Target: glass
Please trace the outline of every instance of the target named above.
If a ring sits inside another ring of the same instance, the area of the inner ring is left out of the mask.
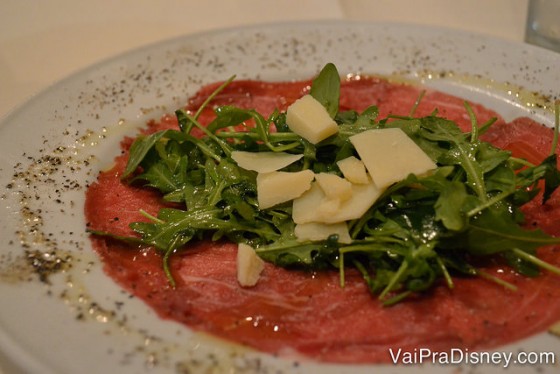
[[[525,38],[527,42],[560,52],[560,0],[529,0],[529,4],[526,27]]]

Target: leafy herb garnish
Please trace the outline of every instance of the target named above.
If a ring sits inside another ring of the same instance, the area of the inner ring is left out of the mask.
[[[148,222],[131,223],[131,228],[140,236],[127,238],[96,231],[91,233],[155,247],[163,254],[163,265],[171,284],[174,280],[168,266],[169,257],[178,251],[187,250],[189,241],[205,239],[216,240],[221,238],[253,246],[262,258],[279,266],[295,268],[339,268],[342,286],[346,267],[354,267],[360,272],[372,293],[379,295],[386,305],[391,305],[414,293],[427,290],[441,279],[453,288],[452,274],[479,275],[512,289],[516,288],[477,269],[473,259],[489,256],[500,256],[517,271],[530,276],[538,274],[540,267],[560,274],[560,269],[535,257],[536,249],[544,245],[560,244],[560,238],[552,237],[539,230],[528,230],[522,227],[523,217],[520,207],[536,196],[540,183],[544,183],[543,204],[560,184],[554,149],[541,164],[535,165],[513,158],[511,154],[479,139],[479,134],[488,129],[493,121],[479,126],[470,107],[465,105],[472,122],[472,132],[464,133],[453,122],[434,114],[423,118],[408,117],[379,118],[375,105],[360,113],[353,111],[339,112],[340,78],[334,65],[328,63],[313,82],[310,94],[320,102],[339,126],[339,133],[314,145],[290,131],[285,122],[285,114],[277,112],[266,118],[254,110],[225,106],[217,108],[215,119],[206,127],[197,122],[199,111],[193,116],[182,110],[176,112],[180,129],[160,131],[151,135],[138,137],[131,147],[123,181],[159,189],[165,201],[178,204],[179,208],[164,208]],[[287,171],[311,170],[342,175],[335,162],[356,153],[347,138],[370,129],[399,127],[438,164],[437,170],[424,177],[411,176],[390,186],[361,218],[348,222],[352,240],[349,244],[341,244],[335,234],[320,242],[300,242],[295,238],[291,203],[284,203],[262,211],[257,204],[256,173],[241,168],[230,158],[233,151],[280,151],[304,155],[301,160],[287,167]],[[197,138],[190,133],[193,128],[202,129],[204,136]],[[554,147],[559,137],[556,125]]]

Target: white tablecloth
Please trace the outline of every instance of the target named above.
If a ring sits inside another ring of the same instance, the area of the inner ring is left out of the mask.
[[[523,41],[528,0],[296,0],[146,0],[90,1],[68,0],[35,1],[25,0],[1,0],[0,5],[0,118],[24,103],[26,99],[57,81],[87,66],[114,55],[144,45],[177,36],[211,29],[241,25],[283,21],[333,19],[406,22],[456,28],[516,41]],[[0,355],[0,372],[11,373],[8,359]]]

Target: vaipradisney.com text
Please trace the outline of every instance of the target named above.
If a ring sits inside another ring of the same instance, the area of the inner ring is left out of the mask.
[[[393,364],[412,365],[427,363],[442,365],[458,364],[481,365],[494,365],[506,368],[512,365],[555,365],[557,361],[556,353],[551,351],[549,352],[527,352],[521,351],[517,352],[493,351],[470,351],[466,349],[453,348],[448,351],[437,351],[427,348],[420,348],[412,350],[396,349],[390,348],[389,353],[390,357]]]

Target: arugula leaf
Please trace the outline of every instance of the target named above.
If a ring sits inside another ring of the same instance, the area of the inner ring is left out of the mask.
[[[134,172],[147,154],[158,141],[167,135],[170,130],[166,130],[152,134],[148,136],[140,136],[136,138],[131,147],[129,152],[130,154],[127,164],[122,176],[123,179],[126,178]]]
[[[468,251],[473,254],[480,255],[489,255],[510,250],[514,248],[524,248],[524,250],[532,251],[541,246],[555,244],[560,244],[560,238],[551,237],[540,230],[527,230],[520,227],[518,223],[513,220],[511,215],[507,206],[499,207],[495,206],[484,211],[469,223],[469,230],[466,237]]]
[[[209,131],[214,132],[220,129],[235,126],[241,124],[245,121],[251,119],[251,115],[249,111],[240,109],[236,107],[228,106],[223,106],[215,109],[216,117],[207,127]]]
[[[327,63],[323,68],[316,78],[313,81],[310,91],[310,95],[312,96],[324,106],[331,117],[334,118],[338,112],[340,93],[340,76],[335,65],[331,63]]]
[[[467,223],[467,218],[463,208],[468,197],[468,195],[464,184],[456,181],[451,181],[445,185],[434,205],[435,211],[435,219],[442,222],[447,229],[455,231],[463,231]]]
[[[422,125],[423,129],[427,130],[423,137],[433,141],[445,142],[449,144],[449,150],[437,159],[438,163],[445,165],[458,165],[462,167],[466,174],[466,184],[476,193],[477,197],[484,201],[487,197],[486,194],[483,174],[483,170],[477,162],[478,142],[472,143],[465,139],[465,135],[453,122],[432,117],[424,118]]]
[[[543,203],[549,200],[552,194],[560,185],[560,172],[557,168],[557,154],[552,154],[545,159],[541,164],[541,165],[545,167],[544,177],[545,185],[543,199]]]

